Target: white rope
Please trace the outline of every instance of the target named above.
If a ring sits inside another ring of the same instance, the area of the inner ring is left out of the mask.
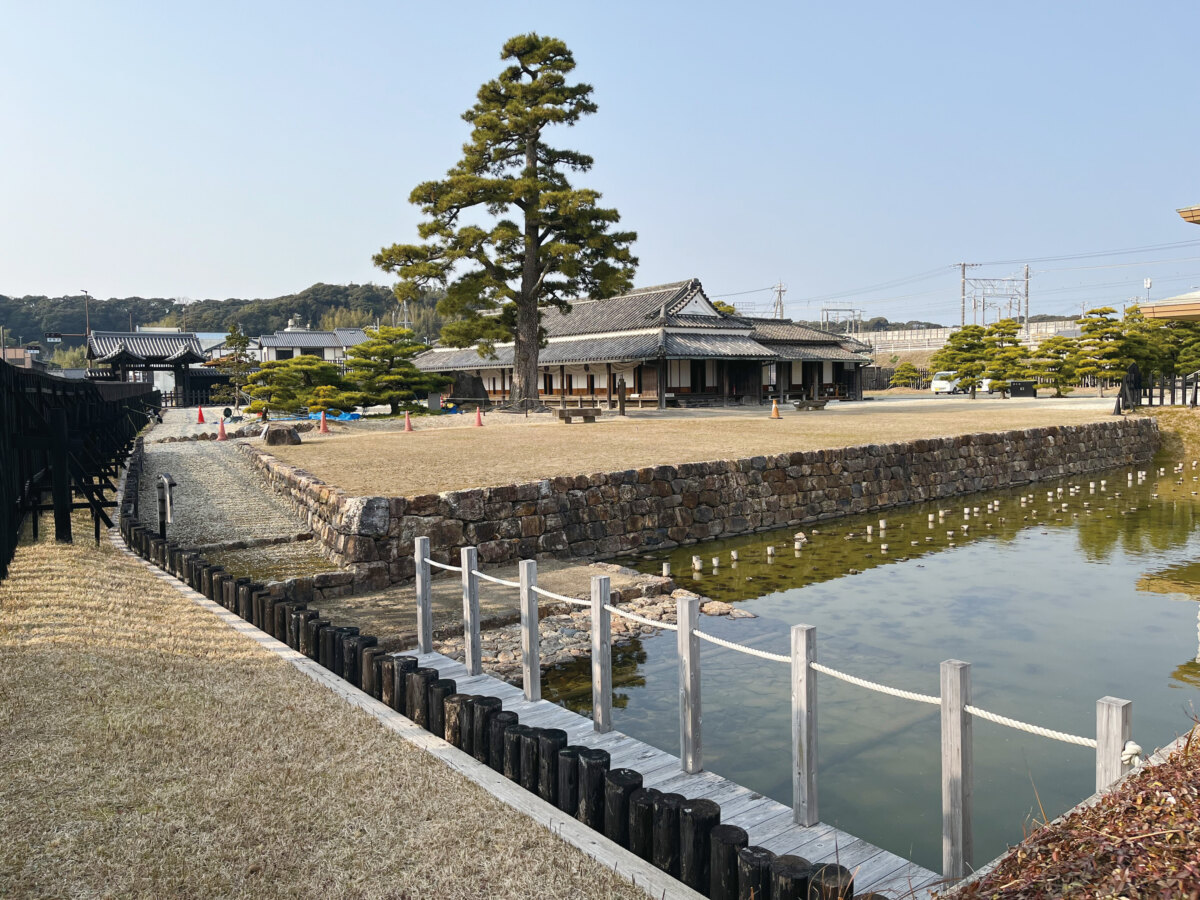
[[[941,705],[940,697],[911,692],[868,681],[814,662],[809,665],[813,670],[852,684],[874,691],[901,698],[934,705]]]
[[[472,570],[471,574],[476,576],[486,581],[505,586],[520,588],[519,582],[515,582],[491,576],[477,570]]]
[[[722,639],[696,629],[694,633],[700,638],[720,646],[733,650],[772,661],[787,663],[791,662],[790,656],[771,653]]]
[[[654,627],[674,631],[678,631],[678,626],[669,623],[648,619],[610,605],[605,603],[604,608],[610,612],[631,620]]]
[[[437,568],[449,571],[460,572],[462,571],[461,566],[455,566],[441,563],[428,558],[425,563]]]
[[[1002,725],[1036,735],[1063,742],[1091,748],[1098,748],[1096,739],[1077,736],[1041,727],[1003,716],[966,704],[965,711],[974,716]]]
[[[1130,739],[1124,746],[1121,756],[1122,763],[1126,765],[1135,765],[1139,763],[1143,751],[1140,745]]]
[[[578,599],[557,594],[538,587],[534,586],[533,591],[538,594],[545,597],[567,603],[583,606],[591,607],[591,602]]]

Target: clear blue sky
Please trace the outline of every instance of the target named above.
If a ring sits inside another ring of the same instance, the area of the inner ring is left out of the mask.
[[[1158,298],[1200,285],[1200,229],[1179,219],[1174,208],[1200,203],[1200,6],[1193,2],[1125,3],[538,3],[34,3],[0,0],[0,293],[213,297],[281,295],[317,282],[389,282],[369,261],[380,245],[415,240],[416,211],[406,200],[415,183],[440,176],[455,160],[469,130],[460,117],[480,84],[500,71],[499,47],[512,34],[533,30],[563,38],[576,54],[578,77],[594,85],[600,113],[552,140],[593,154],[597,165],[586,178],[639,234],[640,285],[698,276],[714,296],[787,283],[789,313],[815,317],[824,297],[938,270],[929,278],[836,300],[872,315],[952,322],[958,315],[958,261],[1015,260],[971,273],[1008,276],[1026,259],[1193,242],[1155,252],[1034,263],[1033,312],[1065,312],[1142,293],[1142,278],[1152,276]],[[769,293],[738,298],[767,304]]]

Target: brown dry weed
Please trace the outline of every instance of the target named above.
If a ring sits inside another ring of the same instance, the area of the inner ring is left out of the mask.
[[[0,584],[0,769],[4,783],[0,817],[0,896],[11,897],[307,897],[420,898],[644,896],[640,891],[315,684],[287,663],[247,641],[110,547],[90,547],[88,523],[81,521],[75,546],[44,542],[20,548],[9,578]]]

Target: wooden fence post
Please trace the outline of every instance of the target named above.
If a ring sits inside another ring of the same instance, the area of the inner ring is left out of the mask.
[[[699,597],[693,596],[677,599],[677,642],[679,662],[680,726],[681,761],[683,770],[690,775],[702,771],[701,704],[699,638],[695,633],[699,612]]]
[[[525,700],[533,702],[541,699],[540,638],[539,630],[538,597],[534,589],[537,585],[537,564],[535,559],[520,560],[519,568],[522,670]]]
[[[951,659],[941,663],[940,674],[941,700],[941,756],[943,839],[943,875],[948,878],[962,878],[972,861],[973,851],[971,816],[973,772],[972,749],[972,718],[965,708],[970,702],[970,663]]]
[[[1097,727],[1096,774],[1096,792],[1103,791],[1133,767],[1122,762],[1121,758],[1126,742],[1131,739],[1132,714],[1132,701],[1106,696],[1097,701],[1096,714]]]
[[[481,645],[479,611],[479,578],[472,573],[477,569],[477,551],[475,547],[463,547],[460,554],[463,595],[463,619],[465,663],[468,674],[472,676],[481,674]]]
[[[819,822],[817,779],[817,695],[816,672],[810,669],[810,664],[816,661],[816,628],[808,625],[796,625],[791,628],[793,789],[793,820],[797,825],[812,826]]]
[[[606,733],[612,730],[612,670],[610,613],[605,607],[610,601],[610,578],[606,576],[593,576],[591,580],[591,641],[593,712],[594,730],[598,733]]]
[[[414,544],[415,580],[417,608],[418,653],[425,654],[433,652],[431,588],[431,568],[429,564],[430,540],[427,536],[416,537]]]

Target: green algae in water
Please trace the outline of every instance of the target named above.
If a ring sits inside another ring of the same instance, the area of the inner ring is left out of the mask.
[[[1200,515],[1192,469],[1172,474],[1172,459],[1145,465],[1146,483],[1118,469],[677,548],[640,559],[637,568],[657,574],[668,559],[678,585],[754,612],[755,619],[701,618],[701,627],[714,635],[778,653],[788,653],[790,625],[808,623],[818,628],[818,658],[825,664],[891,686],[937,695],[939,662],[955,657],[973,662],[973,703],[996,712],[1084,736],[1095,735],[1095,700],[1109,694],[1134,700],[1134,739],[1147,748],[1164,745],[1191,726],[1188,713],[1200,693],[1197,631],[1200,585],[1191,591],[1187,566],[1200,558]],[[939,710],[819,677],[819,787],[822,820],[933,869],[940,869]],[[790,804],[790,690],[788,667],[702,643],[705,767]],[[1033,785],[1051,818],[1080,801],[1094,789],[1094,751],[976,721],[974,731],[976,865],[1002,852],[1040,812]],[[615,728],[674,754],[679,754],[675,634],[667,632],[639,640],[643,661],[624,659],[614,668]],[[591,673],[580,663],[546,673],[543,694],[588,715]],[[791,542],[794,531],[805,531],[809,541],[797,554]],[[690,571],[693,554],[705,563],[697,577]]]

